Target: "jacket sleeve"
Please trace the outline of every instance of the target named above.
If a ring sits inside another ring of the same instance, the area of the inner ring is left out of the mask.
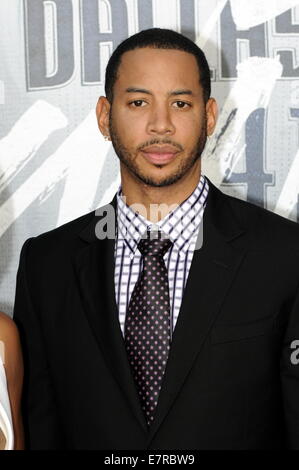
[[[38,450],[41,449],[60,449],[64,447],[62,431],[59,421],[57,408],[46,354],[38,314],[33,307],[32,296],[39,287],[31,284],[32,279],[28,279],[28,272],[27,268],[36,261],[33,256],[29,256],[33,238],[29,238],[24,244],[21,251],[16,283],[16,289],[13,318],[17,325],[19,330],[24,358],[24,379],[22,403],[22,409],[24,424],[26,449]]]
[[[299,450],[299,288],[291,310],[289,319],[283,339],[282,352],[280,364],[280,368],[282,391],[284,411],[285,431],[286,445],[287,449]]]

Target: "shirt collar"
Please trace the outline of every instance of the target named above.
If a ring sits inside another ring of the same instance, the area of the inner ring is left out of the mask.
[[[134,257],[138,243],[142,235],[148,230],[162,230],[168,238],[170,238],[178,252],[185,254],[188,249],[194,233],[198,229],[201,222],[209,188],[207,180],[204,175],[201,175],[197,186],[187,199],[186,199],[170,212],[162,219],[155,224],[147,219],[142,215],[128,206],[122,197],[122,190],[121,183],[117,191],[117,212],[118,240],[126,244],[130,250],[130,258]]]

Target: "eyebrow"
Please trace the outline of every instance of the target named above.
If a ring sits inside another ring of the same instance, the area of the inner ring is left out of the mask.
[[[186,89],[180,89],[176,90],[169,92],[168,93],[169,96],[186,95],[193,95],[193,94],[192,90]],[[142,93],[150,95],[152,95],[152,93],[148,90],[142,88],[130,87],[126,89],[125,92],[130,93]]]

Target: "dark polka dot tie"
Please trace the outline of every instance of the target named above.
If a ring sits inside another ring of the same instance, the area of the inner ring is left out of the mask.
[[[163,257],[173,243],[163,236],[163,232],[155,232],[155,239],[149,239],[149,231],[146,239],[141,239],[138,246],[143,258],[143,269],[132,293],[125,321],[125,344],[132,371],[138,391],[142,408],[145,414],[148,426],[153,420],[170,347],[170,309],[168,275]]]

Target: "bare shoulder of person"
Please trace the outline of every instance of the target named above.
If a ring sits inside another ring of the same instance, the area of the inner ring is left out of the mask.
[[[23,360],[19,334],[18,329],[14,321],[7,315],[1,312],[0,313],[0,347],[1,355],[7,381],[7,388],[11,406],[13,427],[14,431],[14,450],[20,450],[24,448],[24,437],[21,413],[21,399],[23,379]]]
[[[9,353],[13,353],[17,351],[19,347],[19,335],[17,327],[13,320],[6,314],[0,311],[0,352],[2,361],[4,365],[8,362],[7,361],[11,362],[12,356],[7,357]]]

